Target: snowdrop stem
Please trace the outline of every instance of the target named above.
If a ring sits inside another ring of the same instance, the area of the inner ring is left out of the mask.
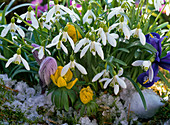
[[[156,18],[154,22],[150,27],[149,30],[151,31],[153,27],[156,23],[159,18],[164,10],[167,4],[167,2],[161,11]]]
[[[8,39],[5,38],[0,36],[0,39],[2,39],[18,47],[19,49],[19,46],[13,42]]]
[[[71,71],[73,71],[74,78],[77,78],[77,74],[76,73],[75,68]]]
[[[61,55],[60,51],[59,49],[58,53],[61,64],[64,66],[64,62]]]

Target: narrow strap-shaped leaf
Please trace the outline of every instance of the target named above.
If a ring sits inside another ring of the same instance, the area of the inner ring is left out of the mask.
[[[127,64],[121,60],[120,60],[116,58],[114,58],[113,61],[114,62],[118,63],[124,66],[127,66]]]
[[[127,76],[122,76],[124,77],[131,81],[134,86],[138,92],[140,96],[144,106],[144,107],[147,112],[147,108],[145,98],[142,92],[138,86],[131,78]]]
[[[161,72],[159,70],[158,74],[161,79],[162,81],[163,79],[163,81],[168,87],[169,88],[170,88],[170,84]]]
[[[15,71],[11,77],[13,80],[13,77],[19,73],[21,73],[25,72],[37,74],[37,72],[35,71],[23,69]]]
[[[2,15],[1,24],[4,25],[5,25],[5,15],[7,7],[6,5],[2,13]]]

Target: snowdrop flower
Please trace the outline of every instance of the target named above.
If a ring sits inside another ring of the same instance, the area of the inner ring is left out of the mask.
[[[89,8],[83,17],[83,23],[84,25],[87,21],[88,24],[91,24],[94,18],[95,21],[96,19],[96,17],[91,8],[91,6],[89,6]]]
[[[39,19],[40,25],[42,28],[46,27],[49,31],[51,29],[51,25],[49,25],[46,23],[45,22],[43,19],[44,18],[41,18]]]
[[[146,44],[146,40],[145,36],[140,28],[135,28],[137,29],[131,30],[131,34],[134,34],[134,37],[139,38],[142,45],[145,45]]]
[[[98,30],[98,34],[100,34],[100,39],[98,41],[102,40],[103,45],[106,45],[107,40],[108,42],[111,46],[116,47],[117,42],[116,42],[115,38],[116,39],[120,36],[118,34],[112,33],[110,35],[110,31],[112,31],[106,27],[108,26],[104,25],[104,28],[99,28]]]
[[[123,68],[119,68],[121,69],[119,70],[117,75],[113,76],[113,78],[109,79],[111,78],[104,78],[99,81],[100,82],[106,81],[104,85],[104,89],[106,89],[109,84],[110,83],[112,83],[110,84],[114,86],[114,91],[115,95],[117,95],[119,91],[119,84],[122,88],[126,88],[127,87],[125,82],[124,82],[123,78],[119,77],[123,74]]]
[[[47,51],[48,54],[51,55],[50,51],[45,48],[43,47],[45,46],[37,46],[39,47],[35,47],[32,51],[32,53],[36,50],[38,49],[39,50],[38,53],[38,58],[41,60],[44,56],[45,51]]]
[[[14,54],[13,57],[8,60],[5,66],[6,69],[13,61],[15,64],[20,64],[21,62],[21,60],[24,66],[27,70],[30,70],[30,68],[27,61],[21,56],[21,48],[18,48],[17,53],[18,54]]]
[[[109,77],[109,70],[108,72],[105,68],[103,71],[97,74],[93,77],[92,82],[96,82],[97,80],[103,76],[104,78]]]
[[[126,21],[118,23],[117,23],[110,26],[109,29],[110,31],[116,27],[119,26],[119,30],[118,28],[119,31],[124,33],[125,39],[128,39],[129,40],[131,33],[130,32],[130,28],[128,26]]]
[[[75,11],[73,11],[68,8],[63,6],[64,5],[59,5],[57,1],[56,3],[54,0],[55,4],[52,8],[52,10],[51,8],[47,14],[46,18],[46,22],[49,22],[55,13],[55,17],[61,16],[67,14],[68,13],[71,17],[73,21],[73,17],[77,19],[78,20],[80,20],[79,16],[75,13],[73,12]]]
[[[32,22],[32,26],[37,29],[39,26],[37,19],[36,20],[35,15],[34,11],[33,11],[31,6],[29,6],[28,9],[29,10],[25,13],[19,16],[23,19],[27,18],[26,19],[27,21],[31,21]],[[23,22],[19,19],[16,21],[19,23]]]
[[[103,61],[104,59],[104,54],[100,43],[94,41],[90,41],[90,43],[83,48],[80,54],[80,58],[82,58],[90,47],[90,53],[91,51],[94,56],[96,55],[96,51],[97,53],[101,58]]]
[[[154,74],[153,69],[151,65],[151,62],[149,61],[142,60],[138,60],[134,62],[133,61],[132,66],[141,66],[143,70],[144,68],[145,71],[149,70],[149,81],[151,82],[153,80]]]
[[[119,7],[111,8],[111,11],[108,15],[107,19],[109,20],[115,15],[117,15],[121,13],[124,13],[124,9],[123,8],[122,9],[120,5]]]
[[[49,48],[56,45],[56,47],[57,49],[61,49],[62,48],[65,53],[68,54],[68,50],[67,49],[62,42],[62,40],[60,40],[60,38],[62,34],[61,31],[58,36],[57,34],[57,36],[53,38],[52,42],[48,45],[47,44],[46,48]]]
[[[70,59],[71,61],[66,65],[64,66],[61,72],[61,76],[64,76],[67,72],[69,69],[70,67],[70,69],[74,69],[76,67],[82,74],[86,75],[87,73],[86,69],[81,65],[79,64],[75,61],[73,56],[71,54]]]
[[[170,14],[170,1],[169,4],[167,4],[165,8],[166,14],[168,17]]]
[[[3,37],[5,37],[7,34],[10,29],[10,32],[15,32],[17,30],[20,35],[20,36],[24,38],[25,37],[25,33],[24,32],[20,27],[15,24],[15,19],[13,18],[12,17],[11,22],[11,23],[7,25],[9,26],[7,26],[2,30],[1,35]]]
[[[164,0],[154,0],[154,3],[155,9],[159,11],[159,7],[160,9],[161,7],[164,2]]]
[[[89,38],[85,37],[86,38],[81,39],[75,47],[74,52],[77,53],[83,45],[88,44],[86,43],[90,43]]]

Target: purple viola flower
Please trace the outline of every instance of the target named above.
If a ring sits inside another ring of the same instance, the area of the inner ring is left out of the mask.
[[[39,69],[40,84],[42,87],[43,89],[44,87],[49,85],[51,81],[50,76],[56,72],[57,68],[57,64],[56,60],[52,57],[46,57],[42,62]]]
[[[162,50],[161,42],[163,41],[165,37],[160,38],[160,35],[156,33],[150,33],[152,34],[147,34],[146,37],[146,42],[152,45],[157,51],[155,55],[155,59],[153,63],[152,62],[152,67],[154,74],[153,80],[151,81],[149,81],[149,69],[148,71],[143,73],[138,76],[137,80],[141,85],[145,87],[149,87],[153,85],[153,84],[159,80],[159,76],[158,78],[157,75],[159,70],[159,66],[165,69],[170,71],[170,53],[168,53],[165,57],[161,58]]]

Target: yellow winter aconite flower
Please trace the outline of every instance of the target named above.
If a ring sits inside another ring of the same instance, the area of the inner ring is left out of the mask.
[[[87,88],[85,88],[81,89],[80,94],[80,98],[83,103],[86,104],[92,100],[93,100],[93,92],[90,87],[89,85]]]
[[[73,40],[75,44],[78,40],[79,38],[80,40],[82,37],[78,30],[77,31],[77,33],[75,28],[73,25],[69,24],[67,24],[68,29],[67,32],[69,36],[73,39]],[[77,40],[77,34],[78,32],[78,38]]]
[[[63,67],[62,66],[58,66],[58,67],[54,75],[51,75],[51,80],[52,78],[53,83],[59,87],[66,87],[67,89],[71,89],[77,81],[79,79],[77,78],[73,81],[70,82],[71,78],[72,80],[73,74],[69,68],[68,72],[63,76],[61,76],[61,71]]]

